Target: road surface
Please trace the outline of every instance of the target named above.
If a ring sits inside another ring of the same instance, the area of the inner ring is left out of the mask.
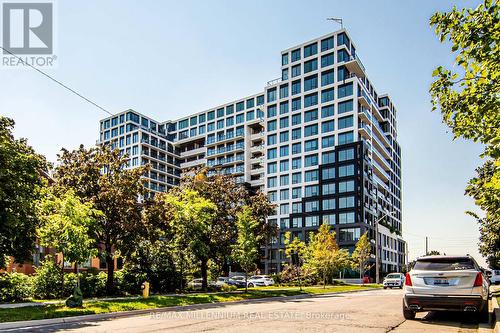
[[[363,292],[327,295],[291,300],[262,300],[255,302],[241,304],[215,304],[208,309],[184,311],[153,312],[149,315],[137,316],[100,321],[62,324],[27,328],[21,331],[28,332],[161,332],[187,333],[194,332],[235,332],[239,333],[254,332],[264,333],[275,332],[402,332],[493,332],[488,328],[480,328],[473,318],[459,314],[417,313],[417,320],[405,321],[401,312],[402,290],[378,290]]]

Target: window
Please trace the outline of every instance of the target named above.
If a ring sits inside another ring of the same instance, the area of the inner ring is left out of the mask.
[[[224,116],[224,108],[219,108],[221,109],[217,109],[217,118],[219,118]],[[238,104],[240,104],[239,102]]]
[[[299,187],[294,187],[296,188],[292,188],[292,199],[297,199],[302,197],[301,190],[301,188]]]
[[[348,36],[343,32],[337,35],[337,44],[338,46],[342,45],[346,45],[349,49],[349,46],[350,42]]]
[[[280,191],[280,200],[288,200],[289,198],[289,191],[288,189],[284,189]]]
[[[304,196],[307,197],[318,196],[319,194],[319,189],[318,185],[308,185],[310,186],[305,186]]]
[[[291,90],[292,90],[291,94],[294,95],[299,94],[301,91],[301,81],[299,80],[292,82],[292,86]]]
[[[292,140],[300,139],[301,137],[301,128],[297,128],[292,130]]]
[[[334,115],[334,105],[332,104],[333,105],[326,106],[322,108],[321,113],[321,117],[324,118],[329,117]]]
[[[359,240],[360,236],[360,228],[342,228],[340,229],[339,230],[339,241],[347,242],[348,241],[355,241]]]
[[[301,143],[299,142],[300,143],[296,143],[292,144],[292,155],[296,154],[300,154],[301,152]]]
[[[297,184],[301,183],[301,173],[299,172],[297,173],[293,173],[292,176],[292,184]]]
[[[288,53],[284,53],[286,54],[282,54],[282,66],[287,65],[288,63]]]
[[[318,86],[317,74],[312,76],[306,77],[304,80],[304,92],[314,89],[316,89]]]
[[[289,126],[289,117],[282,117],[284,118],[280,118],[280,128],[285,128]]]
[[[321,93],[321,102],[324,103],[335,100],[334,99],[334,88],[330,88],[332,89],[323,90]]]
[[[191,117],[190,120],[190,126],[198,125],[197,124],[197,119],[199,119],[195,116],[196,117]]]
[[[315,44],[311,44],[304,47],[304,58],[317,54],[317,43],[313,43]]]
[[[339,200],[339,208],[341,209],[346,208],[350,208],[354,207],[355,203],[355,201],[354,196],[349,196],[347,197],[340,197]]]
[[[277,115],[277,110],[276,105],[272,105],[270,106],[269,106],[267,111],[268,113],[268,117],[273,117]]]
[[[301,167],[301,158],[293,158],[292,161],[292,168],[293,170],[298,169],[302,168]]]
[[[343,117],[338,119],[338,129],[342,129],[350,127],[354,126],[353,125],[353,116],[346,116],[348,117]]]
[[[328,70],[330,71],[326,71],[321,74],[321,85],[324,86],[335,83],[334,82],[334,70]]]
[[[335,177],[335,168],[333,167],[328,167],[330,168],[326,168],[322,169],[322,180],[327,180],[336,178]]]
[[[183,120],[179,121],[178,126],[179,129],[183,129],[188,127],[189,123],[188,124],[188,119]],[[143,119],[144,121],[144,118]],[[147,119],[146,120],[147,122]]]
[[[307,201],[309,202],[305,202],[305,206],[304,208],[305,212],[314,212],[319,211],[319,202],[317,201]]]
[[[289,170],[289,160],[284,160],[280,161],[280,172],[285,172]]]
[[[308,227],[318,226],[319,224],[319,216],[306,216],[305,219],[305,226]]]
[[[282,215],[289,214],[289,204],[281,204],[280,207],[280,214]]]
[[[313,59],[313,60],[308,61],[304,63],[304,73],[306,73],[317,70],[317,59]]]
[[[334,131],[335,127],[334,126],[334,120],[329,120],[331,121],[322,122],[321,126],[322,128],[322,133],[325,133]]]
[[[286,146],[281,146],[280,149],[280,157],[285,157],[289,155],[289,147],[288,145]]]
[[[322,223],[325,224],[334,225],[336,222],[336,215],[334,214],[325,214],[327,215],[323,215],[322,219]]]
[[[280,178],[280,186],[285,186],[289,185],[289,175],[281,175]]]
[[[335,161],[335,152],[333,151],[329,151],[331,152],[326,152],[322,153],[322,164],[334,163]]]
[[[283,69],[282,70],[282,81],[288,80],[289,76],[289,69],[287,68]]]
[[[338,112],[339,114],[351,111],[353,111],[353,101],[351,100],[347,100],[349,101],[340,102],[338,105]]]
[[[275,101],[276,99],[276,88],[272,88],[267,91],[267,99],[268,103],[271,102]]]
[[[289,218],[281,218],[280,221],[280,229],[284,229],[289,228]],[[271,221],[270,219],[269,224]]]
[[[304,122],[308,122],[313,121],[318,119],[318,110],[316,109],[308,111],[307,110],[304,114]]]
[[[313,181],[317,181],[318,179],[318,171],[316,170],[309,170],[311,171],[306,171],[304,175],[305,177],[305,181],[308,182]]]
[[[321,42],[321,50],[322,52],[333,48],[334,46],[334,38],[333,36],[326,39],[323,39]]]
[[[339,173],[339,177],[343,177],[350,176],[354,175],[354,166],[353,164],[349,164],[349,165],[340,166],[338,171]]]
[[[347,181],[339,182],[338,186],[339,186],[338,192],[341,193],[350,192],[354,191],[354,180],[351,180]]]
[[[335,209],[335,199],[323,199],[322,202],[322,209],[325,210],[331,210]]]
[[[238,102],[236,105],[236,112],[239,112],[244,110],[244,102],[242,101],[243,102]]]
[[[291,62],[293,62],[297,61],[301,59],[301,53],[300,49],[296,49],[291,52]]]
[[[224,126],[224,120],[218,120],[217,123],[217,129],[222,129]]]
[[[296,98],[292,100],[292,111],[300,110],[301,108],[301,98],[299,97],[300,98]]]
[[[350,132],[342,133],[338,135],[338,143],[339,145],[348,143],[352,143],[353,141],[353,133],[352,131]]]
[[[234,107],[233,105],[229,105],[227,106],[226,107],[226,115],[230,115],[234,113]],[[250,100],[253,101],[253,100],[254,99]],[[248,101],[247,104],[248,106]]]
[[[297,125],[301,124],[301,115],[299,112],[298,114],[292,115],[292,127],[293,125]]]
[[[240,114],[236,115],[236,124],[243,123],[244,121],[244,114]]]
[[[267,183],[267,187],[270,188],[276,187],[277,183],[277,177],[269,177]]]
[[[210,111],[209,113],[208,111],[207,118],[209,121],[215,119],[215,111]]]
[[[257,106],[265,104],[264,103],[264,95],[261,95],[257,97]]]
[[[249,121],[254,119],[254,111],[248,111],[246,114],[246,120]]]
[[[302,219],[301,217],[297,217],[292,219],[292,227],[294,228],[298,228],[302,227]]]
[[[336,193],[335,188],[335,183],[327,183],[322,185],[322,194],[325,195],[335,194]]]
[[[268,174],[272,174],[277,172],[277,163],[275,162],[271,163],[268,163],[267,168],[267,172]]]
[[[330,53],[330,54],[325,55],[321,57],[321,67],[326,67],[334,64],[334,53]]]
[[[199,117],[198,122],[200,123],[204,123],[206,119],[206,115],[204,114],[200,114]]]
[[[304,158],[304,166],[306,167],[318,165],[318,155],[316,154],[312,154],[314,155],[309,155]]]
[[[267,124],[267,130],[269,131],[273,131],[277,129],[277,121],[275,120],[271,120],[273,121],[268,121]]]
[[[269,145],[273,145],[277,143],[277,135],[275,134],[271,134],[273,135],[268,135],[267,138],[267,144]]]
[[[317,135],[318,133],[318,125],[316,124],[312,124],[314,125],[311,125],[304,127],[304,137],[312,136],[313,135]]]
[[[280,99],[283,98],[289,97],[288,96],[288,84],[280,86]]]
[[[349,55],[347,51],[342,49],[337,52],[337,62],[344,62],[349,60]]]
[[[289,104],[287,100],[286,102],[284,102],[280,103],[280,115],[283,114],[288,113],[289,111]]]
[[[199,134],[204,134],[206,129],[205,125],[201,125],[198,130],[199,132]]]
[[[273,149],[268,149],[267,153],[267,157],[268,159],[272,159],[277,158],[277,149],[275,148],[271,148]]]
[[[305,148],[304,150],[305,152],[317,150],[318,148],[318,141],[317,139],[313,139],[311,140],[305,141],[304,146],[305,144]]]
[[[351,83],[347,83],[349,84],[340,85],[338,88],[338,97],[341,98],[352,95],[353,93],[353,84]]]
[[[355,213],[353,212],[346,212],[344,213],[340,213],[339,216],[339,223],[341,224],[354,223],[355,221]]]
[[[292,66],[291,71],[291,77],[294,78],[292,77],[300,76],[301,74],[301,66],[300,64],[298,65]]]
[[[329,136],[327,136],[322,138],[322,148],[326,148],[335,146],[335,136],[333,135]]]
[[[300,202],[296,203],[292,203],[292,213],[301,213],[302,211],[302,203]]]
[[[350,160],[354,159],[354,149],[343,149],[345,150],[340,150],[338,153],[338,160],[341,161]]]
[[[304,98],[304,106],[305,108],[310,106],[317,105],[318,101],[318,97],[317,93],[313,93],[315,94],[306,95]]]

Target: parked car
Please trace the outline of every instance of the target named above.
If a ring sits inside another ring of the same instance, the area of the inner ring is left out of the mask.
[[[404,284],[405,279],[405,275],[401,273],[390,273],[384,278],[383,283],[383,287],[384,289],[396,287],[402,289]]]
[[[481,320],[488,320],[488,294],[489,284],[481,269],[473,258],[468,256],[426,256],[417,259],[412,270],[406,274],[405,281],[403,305],[403,314],[405,319],[414,319],[416,312],[435,310],[475,312]]]
[[[249,277],[247,280],[247,283],[245,283],[245,276],[234,276],[230,278],[231,283],[239,288],[244,288],[246,284],[249,287],[254,287],[255,285],[249,281]]]
[[[271,278],[265,275],[255,275],[248,278],[249,282],[256,286],[269,286],[274,284],[274,280]]]
[[[232,284],[230,282],[230,278],[228,277],[219,277],[215,283],[216,283],[216,285],[220,287],[221,286],[226,284],[228,285]]]
[[[491,270],[491,276],[489,278],[491,284],[500,284],[500,270]]]
[[[195,290],[201,290],[202,288],[202,279],[200,278],[196,278],[189,282],[188,281],[187,287],[192,289]],[[207,281],[208,286],[211,287],[216,287],[218,286],[216,282],[212,281]]]

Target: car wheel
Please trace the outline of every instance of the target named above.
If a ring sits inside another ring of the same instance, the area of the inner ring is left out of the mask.
[[[384,285],[383,289],[387,289],[386,285],[385,287]]]
[[[254,284],[253,283],[249,283],[248,286],[249,288],[253,288],[254,286]]]
[[[404,305],[404,300],[403,302],[403,315],[406,320],[411,320],[415,319],[416,313],[416,312],[409,309]]]
[[[399,285],[399,289],[402,289],[403,288],[402,284],[400,287]]]
[[[489,314],[488,303],[486,303],[483,305],[483,309],[479,312],[477,314],[479,322],[485,323],[489,323],[490,316]]]

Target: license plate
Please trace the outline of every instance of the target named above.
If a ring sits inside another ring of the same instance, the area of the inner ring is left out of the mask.
[[[448,279],[434,279],[434,285],[449,285]]]

